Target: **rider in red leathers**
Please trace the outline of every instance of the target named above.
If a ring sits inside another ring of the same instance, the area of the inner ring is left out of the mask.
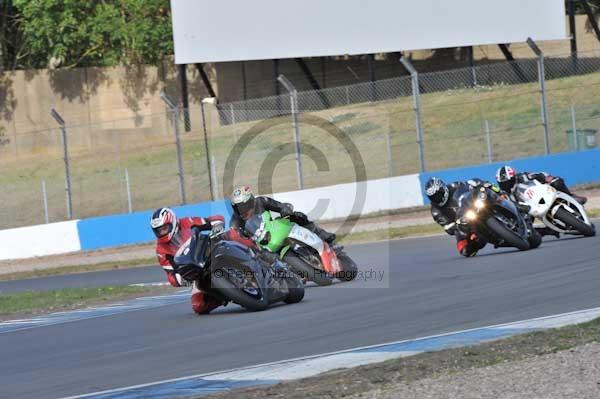
[[[181,246],[191,237],[192,231],[192,227],[196,226],[203,230],[211,230],[215,232],[223,231],[224,225],[224,218],[219,215],[211,216],[206,218],[198,217],[189,217],[178,219],[173,211],[169,208],[159,208],[153,214],[151,220],[151,227],[157,238],[156,249],[156,253],[160,264],[163,268],[171,285],[175,287],[179,287],[189,284],[174,270],[174,257]],[[198,286],[199,282],[193,282],[191,301],[193,311],[197,314],[207,314],[224,303],[208,293],[203,288]]]

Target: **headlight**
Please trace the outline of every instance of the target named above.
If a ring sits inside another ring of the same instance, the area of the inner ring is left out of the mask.
[[[477,213],[472,210],[468,210],[465,215],[466,219],[470,221],[476,220],[477,218]]]
[[[474,202],[474,204],[475,208],[479,210],[485,207],[485,201],[479,198]]]

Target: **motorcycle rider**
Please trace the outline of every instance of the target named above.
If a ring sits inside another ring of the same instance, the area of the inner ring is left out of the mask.
[[[156,246],[156,252],[159,263],[166,273],[168,282],[174,287],[178,287],[187,286],[189,283],[183,279],[175,270],[174,257],[181,246],[191,237],[192,231],[192,227],[197,227],[201,230],[211,230],[213,234],[217,234],[223,231],[224,227],[224,220],[223,216],[217,215],[205,218],[199,217],[189,217],[178,219],[172,209],[164,207],[156,210],[153,214],[150,221],[151,227],[157,239]],[[219,306],[226,304],[213,296],[206,292],[208,290],[200,287],[198,282],[194,282],[192,288],[191,303],[193,311],[198,315],[207,314]]]
[[[545,172],[532,173],[530,172],[524,172],[518,173],[517,170],[509,165],[504,165],[496,172],[496,180],[501,189],[513,195],[514,197],[518,183],[526,183],[530,181],[535,180],[543,184],[548,184],[557,190],[562,192],[571,196],[583,206],[587,201],[588,198],[574,194],[570,191],[565,182],[561,177],[553,176]]]
[[[243,230],[246,221],[255,214],[264,212],[265,210],[279,213],[283,217],[289,217],[290,221],[306,228],[320,237],[321,239],[329,244],[333,244],[336,238],[336,234],[328,232],[309,220],[305,214],[300,212],[295,212],[293,206],[288,203],[282,203],[271,198],[263,196],[255,197],[248,185],[236,188],[231,195],[231,201],[234,212],[229,225],[233,228],[239,228]]]
[[[512,167],[508,165],[504,165],[496,172],[496,180],[501,188],[505,191],[511,194],[512,200],[516,202],[521,210],[526,213],[529,212],[529,207],[519,202],[516,196],[516,188],[519,183],[526,183],[530,181],[535,180],[543,184],[548,184],[557,190],[565,193],[571,196],[583,206],[587,201],[588,198],[572,193],[566,185],[563,178],[552,176],[545,172],[533,173],[525,172],[519,173]],[[536,230],[543,236],[551,235],[559,239],[560,233],[547,227],[537,227]]]
[[[467,234],[458,229],[455,222],[457,218],[456,212],[457,204],[454,195],[457,191],[465,188],[474,189],[484,186],[500,193],[499,188],[487,182],[484,182],[478,179],[473,179],[466,182],[454,182],[447,186],[440,178],[432,177],[426,182],[425,189],[426,194],[431,203],[431,213],[435,222],[441,225],[448,234],[456,237],[457,244],[456,245],[458,252],[465,257],[472,257],[488,243],[483,238],[474,233]]]

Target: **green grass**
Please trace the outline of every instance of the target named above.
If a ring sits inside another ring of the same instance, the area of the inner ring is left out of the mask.
[[[150,265],[155,265],[157,261],[155,257],[154,257],[129,260],[105,262],[82,265],[74,265],[51,268],[35,269],[34,270],[0,274],[0,281],[18,280],[22,279],[48,277],[51,276],[82,273],[96,271],[112,270],[139,267]]]
[[[421,99],[426,165],[428,171],[487,162],[484,120],[490,123],[494,161],[543,154],[543,132],[540,120],[540,101],[537,83],[481,87],[423,94]],[[93,126],[94,134],[105,141],[92,150],[75,139],[70,149],[75,218],[126,212],[127,201],[124,182],[124,168],[128,169],[131,181],[134,211],[179,203],[178,178],[172,133],[159,118],[148,117],[153,125],[119,130],[111,126]],[[391,162],[393,176],[418,172],[419,166],[415,130],[415,119],[410,96],[394,100],[352,105],[311,113],[333,123],[347,134],[359,149],[369,180],[388,176],[388,141],[391,146]],[[41,180],[46,179],[49,198],[50,221],[65,220],[64,166],[58,140],[51,140],[45,132],[27,138],[37,144],[32,152],[22,151],[17,154],[4,154],[0,160],[0,201],[6,211],[0,220],[0,228],[39,223],[43,218]],[[283,156],[281,145],[291,142],[293,135],[290,117],[271,120],[284,123],[268,129],[248,147],[237,165],[234,184],[247,183],[254,187],[268,186],[275,192],[296,190],[295,165],[292,155]],[[566,130],[571,128],[570,105],[577,104],[579,127],[597,127],[600,117],[600,105],[596,94],[600,85],[600,73],[584,75],[547,81],[552,151],[567,151]],[[356,177],[349,157],[336,141],[317,127],[301,124],[302,142],[319,149],[327,159],[328,171],[320,171],[312,160],[304,159],[305,188],[355,181]],[[206,155],[200,118],[194,113],[192,131],[181,134],[188,202],[206,201],[210,198]],[[220,192],[222,187],[225,163],[237,139],[258,121],[215,128],[209,132],[210,153],[215,159]],[[258,176],[269,154],[273,156],[270,165],[276,165],[273,176]],[[87,126],[68,130],[74,139],[88,133]]]
[[[404,226],[406,227],[393,228],[371,231],[352,233],[341,238],[339,242],[344,244],[375,241],[397,239],[402,238],[444,233],[443,229],[438,224],[432,223],[431,224]]]
[[[56,311],[83,307],[87,305],[111,301],[150,292],[157,292],[156,288],[124,286],[107,286],[98,288],[68,288],[50,291],[29,291],[12,294],[0,295],[0,317],[16,314],[33,313]]]

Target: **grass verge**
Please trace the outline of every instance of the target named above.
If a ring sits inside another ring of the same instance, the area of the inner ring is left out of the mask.
[[[425,353],[405,358],[390,360],[385,362],[348,369],[337,370],[317,376],[267,387],[243,389],[207,396],[211,398],[245,399],[266,398],[304,399],[313,397],[335,399],[359,395],[370,391],[391,389],[396,385],[402,383],[410,383],[421,379],[446,375],[505,362],[510,362],[558,352],[593,342],[600,342],[600,318],[587,323],[515,336],[510,338],[478,345]]]
[[[0,295],[0,319],[13,315],[28,315],[80,308],[94,304],[98,304],[145,295],[159,293],[167,290],[159,287],[117,286],[106,286],[97,288],[70,288],[48,291],[29,291],[10,294]]]
[[[405,227],[391,228],[353,233],[343,236],[339,241],[344,244],[375,241],[413,237],[438,233],[443,233],[443,229],[438,225],[434,223],[428,224],[404,226]]]
[[[0,281],[17,280],[32,278],[36,278],[53,276],[98,271],[122,269],[147,266],[156,264],[156,257],[151,257],[149,258],[143,258],[124,261],[114,261],[91,264],[66,266],[43,269],[34,269],[36,270],[0,274]]]

